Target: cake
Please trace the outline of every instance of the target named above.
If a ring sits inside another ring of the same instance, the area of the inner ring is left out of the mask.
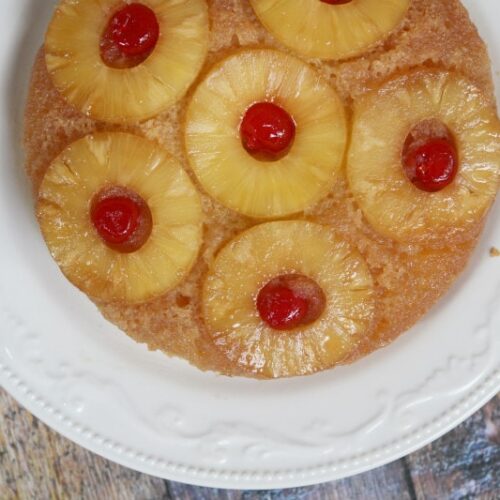
[[[354,361],[386,345],[408,330],[443,296],[466,265],[497,192],[500,172],[500,133],[487,50],[459,0],[309,0],[305,2],[266,0],[145,0],[135,3],[113,0],[61,0],[34,65],[25,118],[26,169],[33,186],[41,229],[49,249],[66,276],[93,300],[103,316],[148,348],[186,359],[195,366],[227,375],[266,378],[305,375]]]

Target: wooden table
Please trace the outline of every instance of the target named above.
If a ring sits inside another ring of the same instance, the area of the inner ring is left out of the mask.
[[[500,500],[500,395],[460,426],[434,443],[405,458],[370,472],[351,478],[310,487],[289,490],[258,492],[222,490],[195,487],[158,479],[132,471],[94,455],[53,432],[22,408],[5,392],[0,389],[0,500],[90,499],[101,500],[147,500],[166,499],[183,500],[193,499],[250,500],[254,499],[333,500],[399,500],[426,499],[446,500],[473,499]]]

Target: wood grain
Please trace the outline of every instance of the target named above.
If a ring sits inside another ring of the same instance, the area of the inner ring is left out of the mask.
[[[408,464],[411,471],[411,475],[418,498],[459,500],[473,498],[500,499],[500,395],[456,429],[444,436],[438,441],[407,457]]]
[[[135,472],[94,455],[53,432],[22,408],[4,391],[0,390],[0,500],[50,500],[54,499],[111,500],[155,500],[159,499],[190,500],[413,500],[499,500],[500,493],[500,396],[496,398],[463,424],[436,442],[403,459],[355,477],[309,487],[286,490],[252,491],[221,490],[197,487],[166,481]]]
[[[256,500],[260,499],[279,500],[333,500],[360,499],[388,499],[409,500],[413,499],[405,474],[404,461],[398,461],[386,466],[355,477],[334,482],[308,487],[283,490],[277,490],[262,492],[217,490],[202,488],[170,482],[169,487],[172,497],[178,500]]]

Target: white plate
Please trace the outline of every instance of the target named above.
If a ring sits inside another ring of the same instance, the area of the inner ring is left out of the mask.
[[[20,138],[23,101],[34,53],[41,40],[54,2],[38,0],[3,0],[0,21],[0,152],[1,156],[0,197],[0,383],[20,402],[50,426],[84,447],[126,466],[158,476],[201,485],[234,488],[290,487],[340,478],[392,461],[422,446],[451,429],[491,398],[500,389],[500,260],[488,257],[489,247],[500,244],[500,206],[498,202],[467,272],[439,305],[418,326],[389,347],[351,366],[304,378],[265,382],[228,378],[201,372],[184,362],[148,352],[102,319],[91,303],[62,277],[43,244],[33,214],[29,187],[21,167]],[[468,0],[467,5],[489,45],[497,71],[500,67],[500,33],[495,24],[500,12],[497,0]]]

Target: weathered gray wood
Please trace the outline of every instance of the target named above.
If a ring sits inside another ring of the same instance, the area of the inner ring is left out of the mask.
[[[0,500],[18,499],[23,500],[68,499],[108,500],[165,499],[169,498],[166,482],[155,478],[132,471],[96,456],[55,433],[15,403],[13,399],[0,389]]]
[[[434,443],[411,455],[407,459],[418,498],[429,500],[494,499],[498,500],[500,496],[500,395],[461,425]]]
[[[408,484],[403,461],[398,461],[386,466],[355,477],[309,487],[260,492],[254,491],[239,492],[195,487],[178,483],[169,483],[169,489],[171,496],[177,500],[358,500],[380,499],[389,500],[412,500],[411,485]]]
[[[150,500],[163,499],[186,500],[376,500],[463,500],[468,499],[499,500],[500,494],[500,396],[465,423],[436,442],[406,458],[370,472],[352,478],[305,488],[259,492],[248,491],[244,492],[201,488],[161,480],[134,472],[93,455],[50,430],[18,405],[5,392],[0,390],[0,500],[78,499],[87,500]]]

